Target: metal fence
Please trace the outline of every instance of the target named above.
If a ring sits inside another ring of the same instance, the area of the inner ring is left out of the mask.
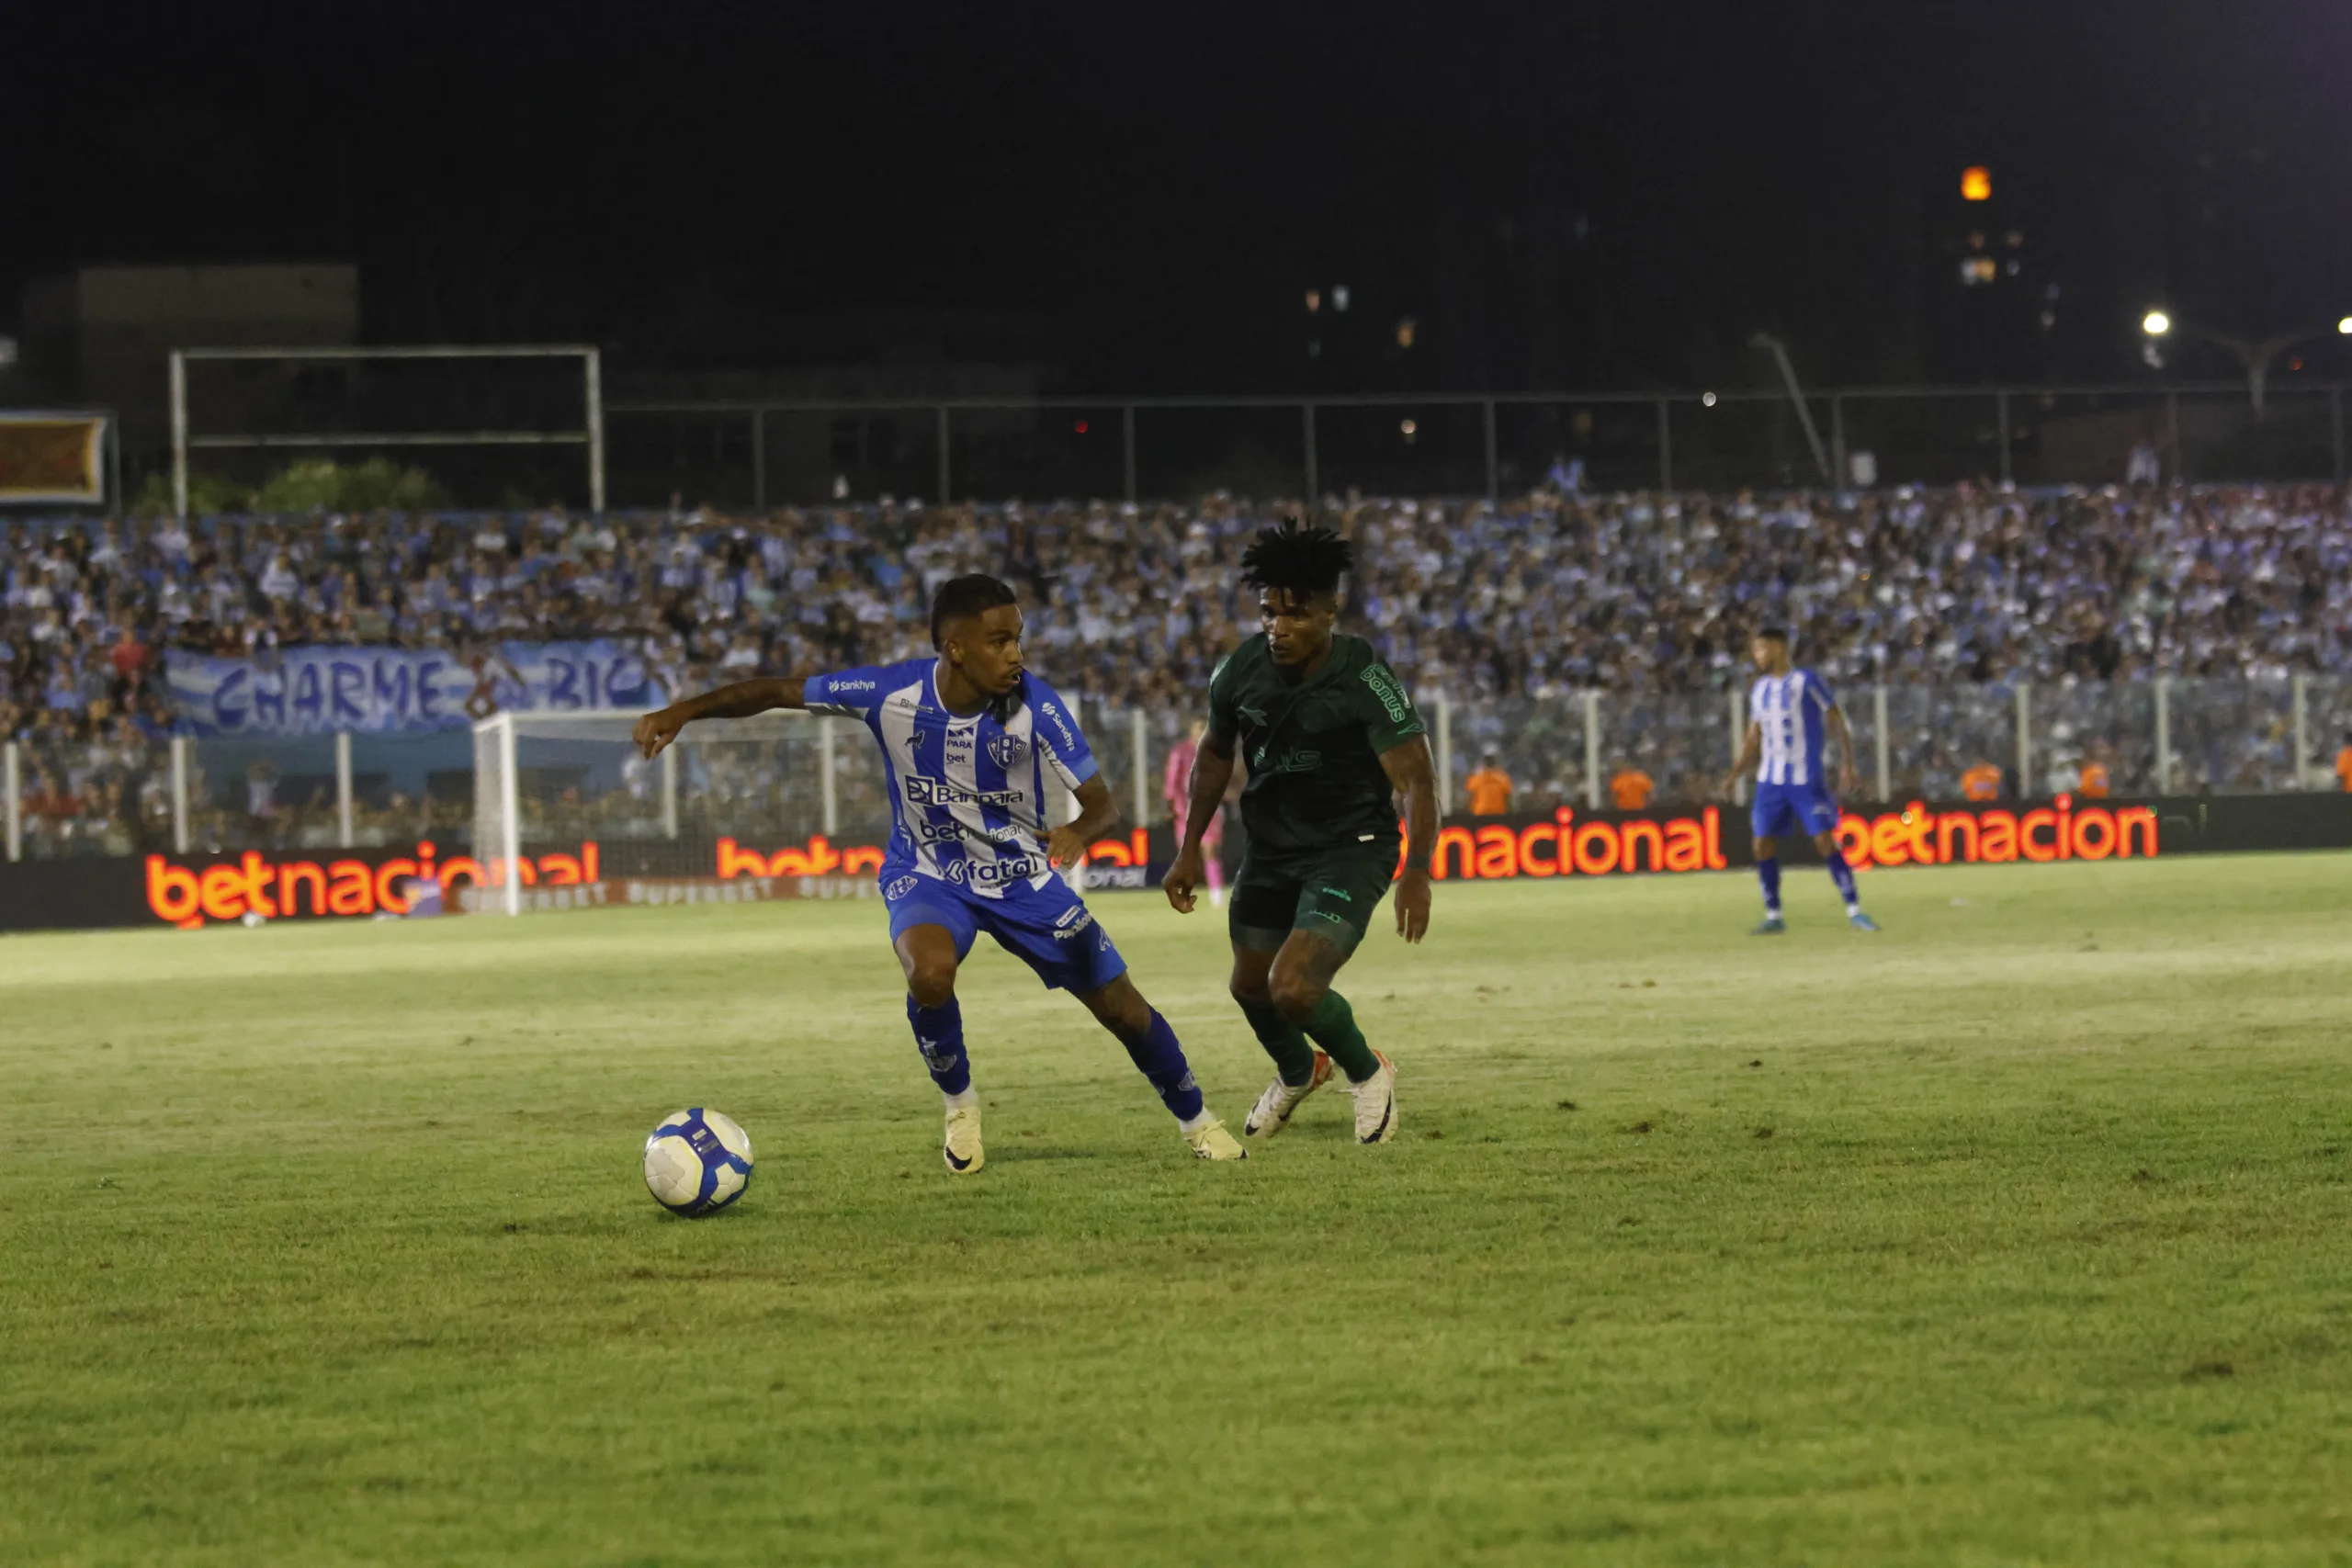
[[[2005,795],[2046,796],[2080,787],[2086,766],[2103,768],[2116,795],[2261,793],[2337,788],[2336,748],[2352,743],[2352,677],[2310,675],[2284,679],[1859,687],[1841,694],[1858,750],[1860,796],[1875,802],[1958,798],[1964,771],[1985,762],[2001,771]],[[7,859],[378,847],[427,840],[469,847],[473,829],[471,738],[462,731],[406,736],[336,735],[279,739],[124,739],[0,747],[0,812]],[[620,743],[561,742],[581,753],[522,759],[524,837],[783,843],[823,833],[835,842],[880,842],[890,828],[881,761],[854,725],[824,719],[785,735],[677,747],[658,765],[637,764]],[[1587,691],[1536,697],[1421,697],[1437,754],[1442,810],[1466,807],[1466,777],[1490,760],[1513,781],[1514,808],[1684,804],[1713,798],[1745,730],[1739,691],[1676,694]],[[1105,779],[1132,827],[1171,820],[1164,790],[1169,755],[1193,716],[1165,710],[1098,709],[1083,716]]]
[[[717,504],[811,504],[848,497],[1140,499],[1194,496],[1221,489],[1250,494],[1501,494],[1534,487],[1559,463],[1577,464],[1585,485],[1598,491],[1977,481],[2030,486],[2120,482],[2131,476],[2135,452],[2168,480],[2342,480],[2347,476],[2344,387],[2328,384],[2272,388],[2258,412],[2243,384],[2167,386],[1835,388],[1808,394],[1804,404],[1823,442],[1819,461],[1790,397],[1751,390],[1556,394],[859,401],[610,402],[605,409],[615,504],[657,505],[673,495]]]

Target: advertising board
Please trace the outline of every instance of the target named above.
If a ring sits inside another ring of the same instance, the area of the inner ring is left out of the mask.
[[[188,929],[246,919],[368,919],[409,914],[413,881],[437,886],[445,909],[503,906],[480,894],[503,887],[508,867],[421,842],[393,851],[246,851],[235,854],[70,859],[0,864],[0,931],[167,925]],[[1925,804],[1843,815],[1836,831],[1849,861],[1860,872],[1919,865],[2131,862],[2188,853],[2352,847],[2352,795],[2308,794],[2087,802],[2063,795],[2045,803]],[[630,840],[534,847],[513,867],[526,910],[868,897],[885,852],[878,844],[835,844],[820,833],[797,843]],[[1434,872],[1444,882],[1549,880],[1719,872],[1753,863],[1747,813],[1713,805],[1682,811],[1536,814],[1449,823],[1441,829]],[[1084,877],[1090,891],[1156,887],[1176,847],[1165,826],[1096,841]],[[1782,842],[1781,858],[1798,863],[1817,858],[1806,840]],[[680,875],[699,863],[708,873]]]

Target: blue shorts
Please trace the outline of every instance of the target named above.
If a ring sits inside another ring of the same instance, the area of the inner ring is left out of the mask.
[[[1080,898],[1056,874],[1035,890],[1019,883],[997,897],[981,897],[935,877],[885,871],[882,883],[893,942],[909,928],[926,924],[943,926],[953,937],[959,964],[984,930],[999,945],[1028,964],[1046,987],[1083,994],[1101,989],[1125,973],[1125,960]]]
[[[1808,838],[1835,829],[1840,818],[1838,805],[1827,786],[1818,784],[1781,784],[1758,783],[1751,810],[1751,829],[1755,837],[1783,837],[1791,825],[1799,826]]]

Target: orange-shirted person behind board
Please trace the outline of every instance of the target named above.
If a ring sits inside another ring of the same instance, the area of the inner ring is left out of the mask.
[[[2002,781],[2001,770],[1988,761],[1980,761],[1962,773],[1961,781],[1963,796],[1970,801],[1989,802],[1999,798]]]
[[[1655,781],[1645,773],[1629,762],[1610,780],[1610,788],[1616,808],[1623,811],[1638,811],[1646,807],[1655,791]]]
[[[2094,760],[2087,760],[2081,765],[2078,782],[2078,794],[2087,799],[2105,799],[2110,797],[2111,783],[2109,770],[2103,762]]]
[[[2345,793],[2352,793],[2352,731],[2347,731],[2345,738],[2346,744],[2339,751],[2335,760],[2335,769]]]
[[[1489,753],[1484,757],[1481,768],[1466,777],[1465,787],[1473,815],[1482,817],[1505,815],[1510,811],[1513,784],[1510,775],[1500,766],[1497,755]]]

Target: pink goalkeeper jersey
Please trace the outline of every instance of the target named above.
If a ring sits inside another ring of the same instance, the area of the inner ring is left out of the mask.
[[[1176,740],[1168,755],[1163,795],[1180,815],[1189,799],[1192,775],[1197,755],[1197,743],[1188,739]]]
[[[1170,805],[1172,818],[1180,824],[1183,823],[1189,807],[1193,773],[1197,757],[1198,744],[1187,738],[1176,741],[1170,750],[1164,782],[1164,795]],[[1221,837],[1222,811],[1221,806],[1204,831],[1204,842]]]

